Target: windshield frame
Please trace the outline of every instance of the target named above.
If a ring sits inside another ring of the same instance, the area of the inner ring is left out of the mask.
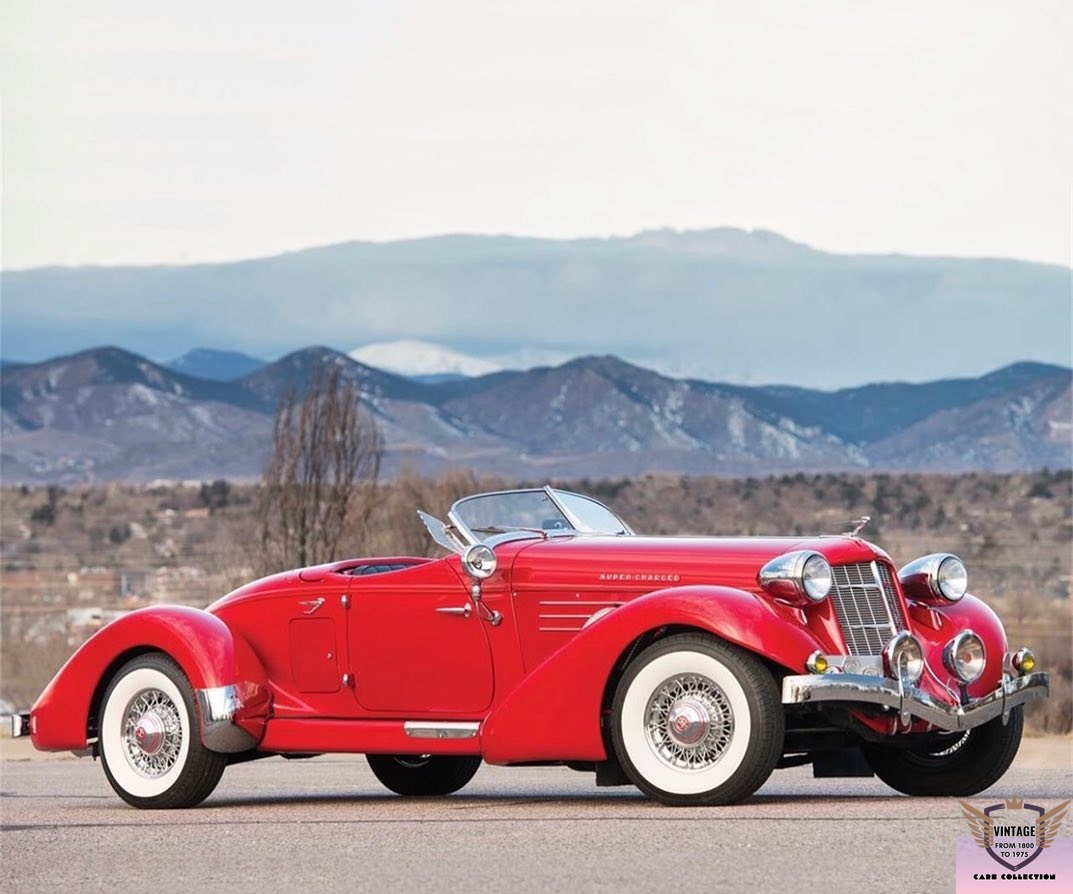
[[[531,537],[546,539],[551,536],[593,535],[606,536],[632,536],[635,532],[621,517],[602,502],[586,495],[568,491],[559,490],[547,485],[541,488],[523,488],[474,494],[457,500],[448,512],[448,517],[452,526],[471,545],[490,542],[499,543],[514,539],[527,539]],[[469,501],[498,496],[505,496],[528,493],[546,495],[552,504],[570,526],[562,529],[546,530],[523,527],[509,527],[498,533],[482,536],[474,532],[464,520],[459,510]],[[600,531],[587,524],[561,499],[560,494],[586,501],[601,508],[617,521],[622,531]]]

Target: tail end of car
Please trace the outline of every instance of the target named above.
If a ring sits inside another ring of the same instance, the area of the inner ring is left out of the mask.
[[[37,750],[71,752],[102,757],[109,781],[121,797],[138,807],[188,807],[208,796],[231,755],[252,750],[262,738],[270,707],[270,693],[261,663],[246,641],[209,612],[181,606],[160,606],[134,611],[103,628],[83,644],[53,678],[28,714],[16,717],[12,731],[29,736]]]

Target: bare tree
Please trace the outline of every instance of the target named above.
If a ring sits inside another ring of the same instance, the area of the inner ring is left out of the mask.
[[[372,510],[383,450],[383,437],[374,420],[361,407],[360,390],[335,367],[328,371],[318,367],[304,396],[290,390],[281,399],[274,418],[272,451],[264,470],[258,494],[258,534],[255,560],[262,574],[288,567],[316,564],[338,557],[339,546],[346,536],[363,528]]]

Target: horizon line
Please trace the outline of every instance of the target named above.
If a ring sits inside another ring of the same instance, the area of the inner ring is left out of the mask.
[[[946,260],[992,262],[1009,262],[1054,267],[1073,272],[1073,255],[1068,264],[1006,255],[963,255],[946,253],[920,254],[896,250],[876,250],[860,252],[844,252],[812,245],[765,227],[744,227],[733,225],[720,225],[680,228],[668,225],[649,227],[626,233],[612,233],[600,235],[562,236],[501,232],[451,231],[382,239],[354,238],[222,259],[201,259],[177,261],[164,261],[47,263],[28,266],[6,267],[0,257],[0,273],[26,273],[53,270],[186,268],[224,266],[254,262],[354,245],[388,246],[448,239],[504,239],[531,242],[566,243],[630,241],[646,235],[671,234],[678,236],[724,232],[743,234],[749,237],[772,236],[785,243],[823,256],[849,258],[901,258],[940,261]]]

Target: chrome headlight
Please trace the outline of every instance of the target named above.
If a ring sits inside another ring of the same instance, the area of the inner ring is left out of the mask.
[[[830,592],[832,583],[831,567],[825,557],[816,551],[802,550],[781,555],[766,563],[760,571],[757,578],[759,585],[775,597],[815,603],[822,602]]]
[[[967,570],[961,559],[951,554],[932,554],[915,560],[904,566],[898,573],[899,581],[906,596],[919,600],[958,602],[967,593]]]
[[[947,669],[965,683],[971,683],[980,677],[986,665],[986,652],[982,639],[970,630],[959,633],[951,639],[944,649],[943,662]]]
[[[893,638],[885,648],[883,654],[885,670],[888,676],[896,678],[904,677],[915,685],[920,679],[923,673],[924,663],[921,644],[914,636],[907,631],[902,631]]]

